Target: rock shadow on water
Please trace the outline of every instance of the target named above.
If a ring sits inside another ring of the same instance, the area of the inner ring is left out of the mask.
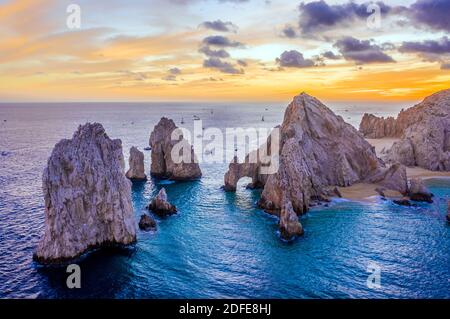
[[[113,298],[119,293],[124,291],[124,287],[131,281],[133,277],[130,265],[130,261],[136,253],[135,245],[126,247],[108,247],[95,250],[85,254],[78,258],[62,264],[54,265],[41,265],[35,262],[35,268],[37,273],[41,278],[44,288],[38,298],[41,299],[79,299],[102,298],[106,296]],[[72,274],[66,271],[69,264],[75,264],[80,267],[81,279],[81,288],[76,288],[70,289],[67,285],[67,278]]]

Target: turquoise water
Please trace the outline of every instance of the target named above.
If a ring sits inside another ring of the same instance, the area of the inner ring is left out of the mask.
[[[329,206],[315,207],[301,220],[306,232],[304,237],[288,243],[281,241],[277,233],[277,219],[255,208],[260,191],[245,189],[245,179],[239,182],[237,193],[225,193],[220,189],[227,164],[202,164],[203,177],[200,181],[179,183],[161,183],[155,180],[133,185],[133,201],[136,219],[145,211],[145,207],[162,186],[166,188],[170,201],[178,207],[179,214],[166,218],[157,218],[158,228],[156,232],[138,232],[138,241],[134,248],[119,251],[103,250],[92,253],[79,262],[82,273],[82,289],[67,290],[65,268],[42,267],[32,262],[32,253],[41,234],[44,219],[41,180],[42,170],[54,144],[62,137],[70,137],[78,124],[89,120],[102,122],[110,136],[122,139],[126,158],[132,144],[142,148],[147,145],[150,131],[162,115],[168,115],[178,122],[183,116],[189,128],[194,113],[202,118],[205,126],[230,127],[273,126],[282,122],[284,105],[186,104],[130,104],[0,105],[0,298],[91,298],[96,297],[119,298],[344,298],[450,298],[450,226],[445,223],[446,200],[450,197],[450,180],[434,179],[427,182],[435,196],[434,204],[424,204],[411,208],[396,206],[389,202],[361,203],[335,199]],[[381,269],[381,289],[367,288],[367,266],[375,262]],[[349,109],[348,113],[343,109],[337,109],[357,123],[364,109]],[[148,169],[150,152],[145,152]],[[263,114],[266,122],[260,122]]]

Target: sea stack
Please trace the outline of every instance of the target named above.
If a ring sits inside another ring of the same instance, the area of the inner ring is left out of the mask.
[[[155,127],[150,137],[149,143],[151,147],[151,175],[155,177],[174,180],[192,180],[199,179],[202,175],[197,158],[191,145],[183,137],[180,130],[178,135],[178,139],[172,139],[172,133],[178,129],[173,120],[163,117]],[[179,158],[176,159],[172,158],[172,150],[176,145],[179,149],[177,153],[176,153]],[[181,159],[186,158],[187,160]]]
[[[145,173],[144,164],[144,153],[140,152],[137,148],[133,146],[130,150],[129,165],[129,169],[126,174],[126,177],[133,181],[146,181],[147,177]]]
[[[291,104],[287,107],[282,124],[280,128],[279,153],[271,154],[272,160],[278,161],[278,169],[276,173],[261,176],[260,171],[262,165],[250,166],[246,163],[238,164],[232,163],[229,170],[225,176],[225,182],[232,180],[227,187],[233,189],[237,179],[244,173],[248,173],[254,180],[263,185],[263,191],[258,205],[268,212],[284,218],[282,223],[280,219],[280,228],[286,225],[285,220],[295,221],[286,212],[294,211],[296,215],[304,214],[314,202],[326,200],[328,196],[333,196],[335,186],[345,187],[360,182],[376,183],[387,188],[407,192],[406,170],[401,164],[387,169],[381,160],[377,158],[374,149],[355,128],[336,115],[327,107],[314,97],[302,93],[294,98]],[[267,143],[260,148],[257,152],[264,152],[263,148],[274,142],[271,136]]]
[[[281,210],[280,215],[279,228],[281,237],[286,240],[290,240],[296,237],[296,236],[300,236],[304,234],[303,228],[299,220],[297,215],[294,211],[292,205],[290,201],[288,201],[285,206]]]
[[[406,110],[402,110],[396,119],[391,118],[383,119],[370,114],[365,114],[360,125],[360,132],[369,138],[382,138],[386,137],[397,138],[401,138],[386,152],[385,161],[392,163],[398,162],[408,166],[417,166],[434,171],[450,171],[450,88],[436,93],[426,98],[419,104]]]
[[[164,216],[176,214],[177,210],[175,206],[169,203],[168,200],[166,192],[164,188],[162,188],[157,195],[151,202],[147,208],[152,211],[156,214],[160,216]]]
[[[92,124],[88,123],[79,127],[71,139],[64,139],[57,143],[53,150],[43,174],[43,190],[45,202],[45,220],[44,233],[34,255],[35,260],[44,263],[55,263],[72,259],[86,252],[90,249],[105,246],[130,244],[136,241],[136,230],[131,197],[131,183],[124,175],[124,163],[121,140],[113,140],[109,138],[101,124],[97,123]]]

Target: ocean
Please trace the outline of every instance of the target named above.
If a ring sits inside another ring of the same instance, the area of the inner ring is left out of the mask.
[[[81,289],[67,289],[66,284],[66,267],[43,267],[32,261],[32,254],[43,231],[44,215],[42,187],[42,171],[54,145],[62,138],[70,138],[78,125],[88,122],[102,122],[110,138],[121,138],[126,162],[131,145],[142,149],[147,146],[151,130],[163,115],[172,118],[178,126],[183,118],[186,127],[192,128],[194,115],[201,117],[204,127],[232,128],[260,127],[271,128],[282,123],[286,103],[33,103],[15,104],[1,103],[0,108],[0,298],[450,298],[450,226],[445,222],[446,204],[450,196],[450,180],[441,178],[428,180],[427,184],[435,196],[434,204],[421,204],[416,207],[402,207],[382,200],[371,203],[342,200],[333,200],[328,207],[320,206],[312,209],[301,219],[306,235],[291,242],[281,241],[277,232],[277,219],[255,207],[261,191],[245,189],[247,179],[240,180],[237,193],[226,193],[221,188],[228,163],[202,164],[203,177],[200,181],[174,183],[150,179],[147,183],[133,184],[132,194],[136,220],[145,212],[145,207],[161,188],[165,186],[170,201],[177,206],[179,214],[165,218],[157,218],[158,228],[156,232],[138,232],[138,241],[134,247],[120,251],[108,249],[92,252],[77,262],[81,268]],[[329,103],[330,108],[356,127],[365,111],[382,115],[395,115],[402,108],[413,104],[380,105]],[[373,266],[380,271],[380,287],[366,285]],[[150,166],[150,152],[145,151],[145,164],[148,175]]]

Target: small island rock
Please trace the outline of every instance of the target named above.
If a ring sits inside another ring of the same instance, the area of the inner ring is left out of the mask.
[[[176,206],[173,205],[168,202],[168,200],[166,192],[164,188],[162,188],[154,199],[153,199],[148,207],[148,209],[152,211],[158,215],[163,216],[172,215],[177,213],[177,211]]]
[[[126,177],[133,181],[146,181],[147,177],[145,173],[144,162],[144,153],[138,150],[137,148],[133,146],[130,150],[129,165],[129,169],[126,174]]]

